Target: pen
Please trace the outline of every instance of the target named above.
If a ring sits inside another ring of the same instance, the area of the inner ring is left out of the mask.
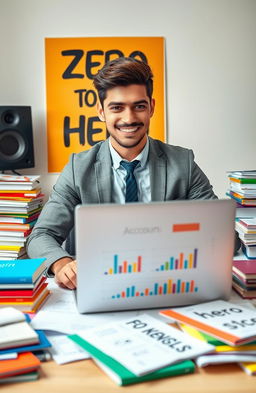
[[[48,351],[39,350],[37,351],[33,351],[33,354],[42,362],[48,361],[52,359],[51,353]]]

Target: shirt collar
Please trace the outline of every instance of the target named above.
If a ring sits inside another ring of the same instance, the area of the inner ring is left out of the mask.
[[[149,150],[149,142],[148,137],[145,145],[143,149],[139,154],[138,156],[133,159],[135,160],[139,160],[141,164],[137,165],[141,168],[145,167],[147,162]],[[117,152],[113,147],[109,138],[109,144],[110,152],[113,164],[113,166],[115,170],[119,168],[120,166],[120,161],[124,160],[123,159]]]

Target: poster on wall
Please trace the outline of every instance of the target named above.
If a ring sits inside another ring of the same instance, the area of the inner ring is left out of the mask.
[[[150,66],[154,75],[154,91],[153,95],[156,101],[155,112],[150,124],[149,136],[165,141],[165,104],[164,83],[165,79],[164,70],[164,37],[97,37],[69,38],[45,38],[46,79],[47,127],[48,151],[48,172],[53,173],[60,173],[68,161],[70,154],[90,149],[93,145],[107,138],[105,124],[99,120],[97,113],[97,94],[93,84],[93,78],[106,62],[122,56],[127,56],[146,61]]]

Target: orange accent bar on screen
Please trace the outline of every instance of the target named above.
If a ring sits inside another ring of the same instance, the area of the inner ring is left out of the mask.
[[[181,224],[173,224],[172,230],[174,231],[172,232],[182,232],[195,231],[199,231],[200,229],[200,223],[185,223]]]

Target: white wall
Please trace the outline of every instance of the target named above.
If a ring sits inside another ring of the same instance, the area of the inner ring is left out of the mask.
[[[44,50],[44,37],[115,36],[165,36],[166,42],[168,129],[168,143],[193,148],[198,163],[209,177],[217,194],[224,197],[227,183],[225,171],[235,169],[256,169],[256,131],[256,0],[129,0],[125,1],[111,0],[0,0],[0,105],[32,105],[35,147],[36,168],[21,172],[26,173],[37,173],[42,175],[43,185],[47,195],[58,176],[47,173],[47,159]]]

